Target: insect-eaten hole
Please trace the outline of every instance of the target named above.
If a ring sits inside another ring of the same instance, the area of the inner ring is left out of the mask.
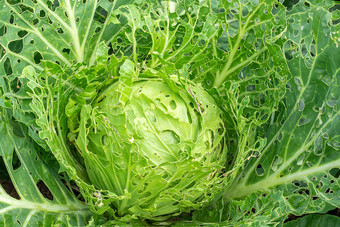
[[[28,33],[28,32],[24,30],[20,30],[19,32],[18,30],[18,36],[21,38],[25,37]]]
[[[340,173],[340,169],[338,168],[333,168],[329,171],[332,176],[336,178],[339,178]]]
[[[34,57],[34,61],[36,64],[40,64],[40,63],[43,58],[42,56],[39,52],[35,51],[37,52],[34,52],[33,59]]]
[[[63,34],[64,32],[62,28],[58,28],[56,29],[59,34]]]
[[[101,142],[104,147],[107,143],[108,141],[108,136],[104,135],[101,137]]]
[[[44,10],[40,10],[39,15],[41,18],[45,17],[46,14]]]
[[[8,45],[8,49],[13,52],[18,54],[22,52],[23,48],[23,41],[22,39],[18,39],[18,40],[11,41]]]
[[[4,63],[4,69],[7,76],[12,74],[13,72],[10,59],[8,58],[7,58]]]
[[[22,83],[20,79],[18,78],[13,79],[15,80],[10,81],[10,86],[14,93],[16,93],[21,89]]]
[[[12,169],[15,170],[19,169],[21,166],[21,162],[17,154],[17,152],[18,151],[14,150],[12,155],[12,159],[11,163],[12,165]]]
[[[52,201],[54,200],[52,192],[51,192],[45,183],[41,180],[39,180],[36,185],[38,188],[40,192],[44,197],[45,198]]]
[[[68,48],[63,48],[62,52],[65,53],[70,54],[70,49]]]
[[[265,172],[261,164],[257,165],[257,166],[255,170],[257,175],[259,176],[263,176]]]
[[[0,37],[6,34],[7,32],[7,27],[4,25],[0,27]]]
[[[1,45],[0,46],[0,60],[1,62],[4,55],[5,57],[6,52],[5,48]]]
[[[2,157],[0,155],[0,184],[1,186],[8,195],[16,199],[20,199],[20,197],[14,186],[6,169],[5,164]]]
[[[35,19],[32,21],[33,25],[37,25],[39,23],[39,19],[35,18],[37,19]]]

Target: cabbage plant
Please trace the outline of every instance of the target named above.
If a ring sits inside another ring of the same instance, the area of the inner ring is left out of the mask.
[[[155,78],[137,79],[132,81],[134,73],[132,62],[127,60],[121,67],[119,80],[111,84],[98,93],[91,104],[80,105],[73,102],[67,108],[73,109],[80,108],[80,114],[70,111],[69,123],[71,130],[69,137],[74,138],[74,143],[83,160],[90,183],[98,189],[107,190],[120,198],[113,201],[119,215],[131,214],[146,218],[152,218],[175,213],[179,213],[200,207],[209,201],[216,193],[216,185],[220,184],[221,180],[219,176],[226,159],[226,150],[223,144],[224,128],[223,113],[211,97],[203,88],[195,84],[179,85],[171,79],[167,84],[163,79]]]
[[[0,225],[46,226],[153,225],[188,225],[257,226],[282,225],[292,217],[305,216],[287,224],[306,223],[335,224],[339,218],[329,214],[340,207],[339,186],[340,161],[339,148],[339,63],[339,5],[330,0],[318,1],[225,0],[209,1],[125,1],[89,0],[85,1],[61,0],[0,0]]]

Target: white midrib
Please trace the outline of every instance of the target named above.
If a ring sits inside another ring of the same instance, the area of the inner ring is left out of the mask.
[[[293,180],[299,180],[307,178],[307,176],[317,173],[319,173],[326,170],[337,167],[340,167],[340,160],[335,160],[335,161],[322,165],[316,167],[312,167],[305,170],[281,177],[277,175],[272,175],[272,176],[265,179],[254,184],[246,185],[241,184],[227,190],[226,197],[233,199],[241,198],[245,196],[249,195],[254,192],[263,190],[268,189],[277,185],[286,184],[284,183],[289,183]]]
[[[74,13],[69,0],[67,0],[65,1],[66,9],[68,15],[72,30],[70,32],[73,40],[78,62],[83,62],[83,57],[84,59],[83,53],[81,50],[78,31],[75,21]]]
[[[0,195],[0,203],[4,203],[9,205],[9,206],[0,210],[0,214],[7,212],[8,210],[15,209],[27,209],[46,212],[84,212],[85,209],[86,211],[86,207],[78,203],[74,203],[67,205],[58,205],[46,202],[42,203],[36,203],[28,201],[23,199],[19,200],[13,198],[5,195]]]

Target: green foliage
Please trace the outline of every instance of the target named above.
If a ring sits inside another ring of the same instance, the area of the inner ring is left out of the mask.
[[[323,213],[340,206],[339,185],[340,158],[339,149],[339,116],[340,40],[339,5],[330,0],[314,1],[229,0],[205,1],[86,1],[0,0],[0,158],[0,178],[13,184],[19,196],[11,197],[4,187],[0,187],[0,224],[84,225],[115,224],[147,225],[151,218],[159,224],[193,225],[218,224],[225,226],[248,225],[268,226],[283,222],[291,214]],[[304,226],[310,223],[332,223],[336,219],[328,215],[308,215],[287,224]],[[40,192],[42,181],[54,199],[45,198],[46,194]],[[75,196],[71,188],[79,188],[80,196]]]
[[[309,226],[313,227],[322,226],[339,226],[340,220],[340,218],[335,216],[329,215],[308,215],[301,218],[297,219],[293,221],[290,221],[284,224],[285,227],[295,226],[296,227],[300,227]]]

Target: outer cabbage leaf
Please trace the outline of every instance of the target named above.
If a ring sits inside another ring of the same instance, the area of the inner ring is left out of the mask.
[[[287,84],[286,94],[277,111],[272,114],[269,122],[258,128],[257,135],[266,138],[266,143],[255,156],[250,156],[250,160],[245,163],[243,169],[230,187],[225,191],[224,200],[194,214],[194,220],[217,222],[228,220],[225,224],[268,225],[282,221],[290,214],[301,215],[307,213],[324,212],[340,206],[339,173],[340,164],[339,143],[339,103],[339,91],[340,67],[338,63],[340,58],[339,36],[338,38],[339,24],[332,24],[330,12],[326,8],[318,7],[302,2],[293,7],[287,13],[294,22],[290,22],[284,35],[287,40],[284,46],[285,54],[291,74],[290,79]],[[213,208],[220,212],[212,212]],[[312,20],[311,15],[318,19]]]
[[[43,161],[40,155],[40,148],[27,136],[27,131],[16,122],[8,119],[7,110],[1,109],[0,134],[1,132],[0,143],[0,153],[1,163],[5,164],[6,173],[0,176],[2,181],[8,175],[6,182],[11,182],[15,189],[15,193],[8,194],[5,188],[0,186],[0,223],[5,226],[33,226],[37,225],[41,226],[64,225],[68,223],[73,226],[82,226],[87,223],[92,214],[88,209],[70,190],[69,185],[63,183],[57,173],[47,164]],[[40,190],[45,187],[45,189],[44,196]],[[51,194],[47,197],[46,190]]]
[[[300,227],[304,227],[308,226],[312,227],[325,226],[338,226],[340,222],[340,218],[336,216],[327,214],[326,215],[314,214],[310,214],[312,215],[307,215],[301,218],[295,219],[297,220],[290,221],[284,224],[285,227],[291,227],[289,226]]]

